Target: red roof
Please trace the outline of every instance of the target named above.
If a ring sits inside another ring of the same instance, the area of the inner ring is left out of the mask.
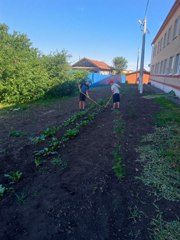
[[[99,68],[102,69],[111,70],[112,68],[105,63],[101,61],[94,60],[86,58],[87,60],[95,65]]]

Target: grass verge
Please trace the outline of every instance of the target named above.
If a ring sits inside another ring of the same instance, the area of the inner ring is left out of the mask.
[[[161,106],[161,111],[154,116],[156,126],[153,133],[145,135],[142,140],[141,146],[137,148],[137,152],[139,153],[139,157],[138,161],[142,162],[144,169],[142,175],[139,177],[145,185],[151,186],[154,190],[154,194],[159,198],[165,199],[172,202],[173,201],[180,202],[180,188],[179,190],[180,173],[180,111],[179,107],[168,99],[164,97],[158,97],[153,99],[153,100]],[[152,221],[153,230],[152,239],[157,240],[178,240],[180,235],[180,222],[176,215],[174,220],[168,222],[163,220],[161,211]]]

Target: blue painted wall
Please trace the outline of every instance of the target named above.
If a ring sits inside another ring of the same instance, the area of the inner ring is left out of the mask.
[[[102,80],[111,76],[113,75],[104,75],[97,73],[89,73],[88,78],[89,79],[91,80],[92,84],[93,84]]]

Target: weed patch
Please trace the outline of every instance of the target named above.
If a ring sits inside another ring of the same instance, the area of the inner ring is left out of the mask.
[[[152,220],[151,224],[153,228],[153,232],[152,234],[153,238],[151,239],[156,240],[178,240],[180,236],[180,223],[179,219],[169,222],[164,221],[160,212],[156,217],[156,218]]]
[[[142,175],[140,178],[144,183],[145,185],[149,185],[155,187],[155,193],[168,200],[180,200],[179,179],[180,181],[179,168],[179,164],[178,143],[179,135],[177,131],[176,127],[169,127],[167,128],[155,128],[155,132],[150,134],[143,138],[142,142],[142,146],[138,147],[137,151],[140,155],[139,156],[139,161],[144,163],[144,170]]]

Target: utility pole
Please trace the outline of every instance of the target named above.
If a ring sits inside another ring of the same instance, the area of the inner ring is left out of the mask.
[[[137,61],[136,74],[136,84],[138,79],[138,75],[139,61],[139,47],[138,49],[137,57]]]
[[[139,85],[139,89],[141,95],[143,92],[143,79],[144,63],[145,47],[146,33],[147,29],[146,28],[146,16],[145,16],[143,21],[144,22],[140,24],[143,26],[143,33],[142,44],[141,57],[140,70]]]

